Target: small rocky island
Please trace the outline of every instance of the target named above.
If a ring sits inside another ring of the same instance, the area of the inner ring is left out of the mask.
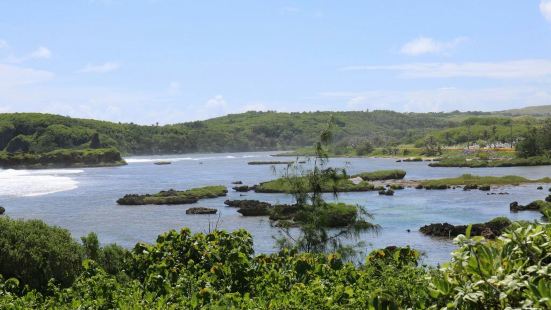
[[[471,236],[482,236],[488,239],[494,239],[502,233],[507,227],[511,225],[511,221],[505,217],[497,217],[486,223],[482,223],[472,224],[471,232]],[[469,225],[454,225],[447,223],[435,223],[423,226],[419,229],[421,233],[432,236],[441,237],[449,237],[449,238],[457,236],[461,234],[465,234]]]
[[[201,199],[221,197],[226,195],[228,191],[225,186],[205,186],[207,187],[194,188],[187,190],[180,191],[172,189],[154,194],[146,194],[142,195],[138,194],[128,194],[117,200],[117,203],[121,205],[146,205],[151,204],[155,205],[174,204],[190,204],[198,202]]]

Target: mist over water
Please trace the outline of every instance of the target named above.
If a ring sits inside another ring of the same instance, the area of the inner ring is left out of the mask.
[[[216,227],[228,230],[243,228],[253,234],[256,253],[275,251],[273,237],[278,235],[278,230],[270,226],[268,217],[243,217],[233,209],[222,204],[225,199],[254,199],[275,203],[292,203],[292,197],[282,194],[236,193],[230,189],[227,197],[201,200],[197,204],[152,206],[120,206],[115,203],[117,199],[128,193],[152,193],[173,188],[180,190],[209,185],[224,185],[231,189],[231,182],[238,180],[249,186],[278,177],[271,165],[246,165],[250,160],[275,160],[268,152],[254,153],[208,154],[187,154],[168,156],[140,156],[127,158],[128,166],[98,168],[35,170],[0,170],[0,204],[6,208],[6,214],[13,218],[40,218],[48,223],[69,229],[76,239],[92,231],[97,233],[103,243],[116,243],[131,248],[137,241],[154,242],[157,235],[171,229],[189,228],[195,232],[205,232]],[[397,191],[394,196],[380,196],[375,192],[343,193],[338,196],[339,201],[358,204],[374,215],[373,222],[383,227],[378,235],[364,234],[360,237],[366,244],[365,251],[390,245],[409,245],[426,253],[425,262],[434,263],[446,261],[454,247],[451,240],[427,237],[418,232],[419,227],[430,223],[443,222],[458,224],[485,222],[497,216],[506,216],[514,220],[524,219],[531,220],[541,218],[538,212],[509,213],[509,203],[515,200],[522,204],[546,197],[548,185],[544,185],[545,191],[537,190],[537,183],[527,185],[502,187],[492,191],[509,193],[509,195],[489,195],[485,192],[456,190],[436,191],[408,189]],[[471,168],[429,168],[426,162],[408,162],[396,163],[393,159],[337,158],[329,160],[329,166],[344,167],[351,174],[382,169],[402,169],[407,171],[406,179],[426,179],[458,176],[465,173],[480,175],[518,175],[533,179],[551,175],[551,167]],[[217,215],[186,215],[184,210],[197,206],[213,207],[219,210]],[[153,165],[157,161],[172,161],[171,165]],[[292,161],[295,157],[281,157],[276,160]],[[277,165],[276,170],[281,172],[285,165]],[[327,200],[332,200],[331,194],[326,196]]]

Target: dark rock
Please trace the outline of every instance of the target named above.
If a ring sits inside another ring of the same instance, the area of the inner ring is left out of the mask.
[[[543,187],[542,186],[538,186],[537,189],[539,190],[543,190]]]
[[[240,208],[240,209],[236,211],[244,216],[268,216],[269,214],[269,209],[266,207],[259,205],[255,206],[251,206],[243,208]]]
[[[241,192],[247,192],[251,190],[252,188],[246,185],[239,185],[241,186],[236,186],[232,188],[234,191]]]
[[[3,215],[5,212],[5,208],[1,206],[0,207],[0,215]]]
[[[292,220],[298,211],[299,209],[297,205],[292,205],[282,204],[280,205],[276,205],[273,207],[273,211],[270,215],[270,220],[276,221],[287,220]]]
[[[470,184],[472,185],[465,185],[463,188],[463,190],[467,191],[470,190],[474,189],[478,189],[478,185],[474,184]]]
[[[239,185],[244,183],[241,181],[235,181],[230,184]]]
[[[478,189],[482,191],[490,191],[491,188],[490,185],[482,185],[484,186],[479,186]]]
[[[493,239],[501,234],[512,222],[506,218],[498,217],[486,223],[471,224],[471,236],[483,236],[488,239]],[[442,237],[454,237],[460,234],[466,234],[466,232],[468,225],[454,225],[447,223],[434,223],[429,225],[426,225],[420,228],[420,232],[426,235]]]
[[[515,201],[510,204],[510,211],[514,212],[523,211],[528,211],[526,210],[533,211],[537,211],[540,209],[540,205],[535,201],[530,203],[527,205],[521,205],[517,202]]]
[[[545,199],[546,202],[551,202],[551,195],[548,195]]]
[[[390,196],[394,195],[394,191],[391,189],[387,189],[389,190],[380,190],[379,193],[378,191],[379,195],[383,195]]]
[[[272,206],[268,203],[255,200],[227,200],[223,203],[231,207],[239,208],[238,212],[245,216],[265,216],[269,215],[269,210]]]
[[[415,186],[415,189],[423,189],[423,186],[420,184],[419,184]]]
[[[186,214],[215,214],[217,213],[217,209],[212,208],[200,207],[194,207],[186,210]]]

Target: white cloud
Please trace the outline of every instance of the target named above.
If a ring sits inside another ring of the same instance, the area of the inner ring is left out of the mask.
[[[542,0],[540,3],[539,7],[541,14],[545,17],[547,21],[551,22],[551,1],[549,0]]]
[[[350,66],[341,69],[345,71],[371,71],[382,70],[395,71],[399,72],[399,76],[407,78],[441,78],[464,77],[472,77],[502,79],[520,79],[539,78],[551,75],[551,60],[541,59],[528,59],[521,60],[498,62],[476,62],[454,63],[416,63],[393,65],[374,66],[370,65],[362,66]]]
[[[451,50],[468,39],[465,37],[458,37],[450,41],[438,41],[432,38],[426,37],[420,37],[415,39],[404,44],[401,48],[400,52],[404,54],[409,55],[415,56],[425,54],[437,54],[446,52]]]
[[[524,106],[551,104],[551,92],[548,88],[526,87],[503,87],[472,89],[466,89],[451,87],[405,91],[389,90],[378,90],[355,92],[330,92],[322,93],[321,97],[344,100],[347,108],[352,110],[379,109],[385,109],[406,112],[434,112],[458,110],[464,111],[468,110],[487,111],[492,111]]]
[[[78,72],[85,73],[106,73],[114,71],[120,68],[120,64],[115,62],[106,62],[102,64],[88,64],[83,68]]]
[[[44,82],[50,80],[54,77],[53,73],[47,71],[37,70],[29,68],[25,68],[17,66],[4,64],[0,64],[0,88],[4,91],[7,89],[23,85],[34,84]]]
[[[30,59],[47,59],[51,58],[52,53],[51,52],[48,48],[42,46],[37,49],[29,54],[28,57]]]
[[[35,50],[25,55],[19,57],[17,56],[12,55],[8,57],[5,61],[11,63],[22,63],[29,60],[38,59],[47,59],[51,58],[52,54],[52,53],[47,47],[41,46]],[[0,42],[1,46],[2,42]]]
[[[205,106],[208,109],[225,109],[227,106],[228,105],[226,101],[222,95],[217,95],[206,101]]]

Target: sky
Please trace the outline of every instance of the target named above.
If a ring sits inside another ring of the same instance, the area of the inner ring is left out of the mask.
[[[431,112],[461,110],[493,111],[526,106],[551,104],[551,0],[373,1],[351,1],[165,0],[5,0],[0,2],[0,112],[43,112],[79,117],[145,124],[163,124],[205,119],[252,110],[260,111],[391,110],[403,112]]]

